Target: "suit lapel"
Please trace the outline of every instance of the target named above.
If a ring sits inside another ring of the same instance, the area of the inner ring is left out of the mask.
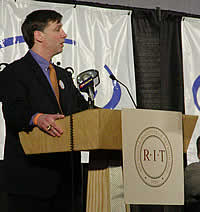
[[[55,96],[53,91],[47,79],[38,63],[37,63],[29,52],[25,55],[25,59],[28,60],[28,64],[29,63],[32,70],[33,71],[35,72],[35,75],[38,81],[38,82],[44,89],[47,94],[51,99],[57,107],[59,107],[57,101],[56,96]]]

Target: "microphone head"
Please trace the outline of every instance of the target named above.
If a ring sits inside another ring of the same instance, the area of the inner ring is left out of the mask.
[[[81,92],[87,92],[88,94],[88,87],[93,87],[94,84],[93,79],[92,77],[87,77],[86,80],[82,81],[79,85],[79,88]]]
[[[81,73],[77,76],[77,83],[81,92],[86,92],[88,95],[88,102],[93,102],[94,100],[94,86],[96,86],[100,83],[99,74],[97,70],[91,69],[86,71],[85,71]]]
[[[91,69],[86,71],[85,71],[81,73],[77,76],[77,83],[80,84],[81,84],[85,81],[90,78],[92,78],[94,82],[95,87],[96,86],[100,83],[99,74],[97,70]]]

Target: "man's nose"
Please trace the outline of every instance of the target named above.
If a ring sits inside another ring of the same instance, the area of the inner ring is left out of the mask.
[[[63,29],[62,30],[62,35],[61,33],[62,37],[66,38],[67,36],[67,35]]]

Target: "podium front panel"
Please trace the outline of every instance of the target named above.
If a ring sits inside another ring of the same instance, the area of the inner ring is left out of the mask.
[[[184,201],[183,153],[183,144],[182,121],[182,114],[178,112],[173,112],[150,110],[127,110],[122,110],[122,132],[123,154],[124,178],[125,202],[128,204],[149,205],[153,204],[158,205],[183,205]]]

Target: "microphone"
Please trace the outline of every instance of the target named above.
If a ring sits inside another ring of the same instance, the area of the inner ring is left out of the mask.
[[[89,97],[90,97],[91,101],[94,101],[94,85],[93,78],[91,77],[87,78],[86,77],[86,81],[85,79],[82,83],[79,84],[79,88],[81,92],[85,92],[88,93]]]
[[[85,71],[78,75],[77,78],[77,83],[81,92],[86,92],[88,94],[88,98],[89,108],[94,108],[94,95],[95,97],[94,90],[94,86],[96,86],[100,83],[99,74],[97,70],[91,69],[86,71]]]
[[[127,86],[120,81],[112,74],[111,73],[109,77],[111,78],[111,79],[116,81],[126,88],[127,91],[136,109],[137,109],[137,106],[129,90]]]

